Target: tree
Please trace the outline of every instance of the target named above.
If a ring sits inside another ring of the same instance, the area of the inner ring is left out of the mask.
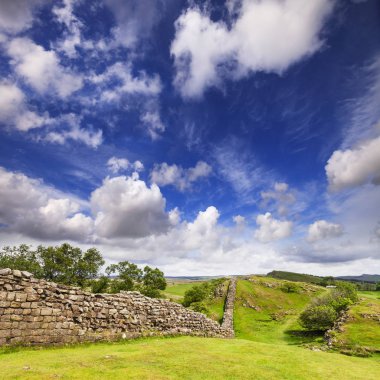
[[[315,306],[311,306],[304,310],[301,314],[299,318],[300,323],[303,327],[313,331],[326,331],[332,327],[337,317],[337,313],[332,306],[328,305],[319,305]]]
[[[16,269],[33,273],[36,277],[41,278],[43,273],[42,267],[41,267],[38,256],[35,251],[31,250],[31,247],[25,244],[21,244],[20,246],[8,247],[4,247],[0,252],[0,268],[7,268]]]
[[[379,281],[376,285],[376,291],[380,291],[380,283]]]
[[[109,275],[115,274],[119,277],[112,281],[111,290],[112,293],[117,293],[121,291],[129,291],[134,290],[136,284],[138,284],[141,282],[143,273],[141,269],[135,264],[131,263],[127,261],[123,261],[116,264],[112,264],[106,268],[106,273]]]
[[[298,293],[299,291],[299,286],[296,284],[292,282],[286,282],[281,286],[281,290],[284,292],[289,293]]]
[[[154,269],[148,266],[145,266],[143,275],[142,280],[142,285],[140,288],[140,292],[150,297],[156,298],[160,296],[159,290],[165,290],[167,284],[164,277],[164,273],[157,268]]]
[[[37,249],[37,254],[41,262],[41,265],[43,269],[43,278],[48,280],[70,285],[81,286],[81,287],[85,286],[87,281],[96,277],[101,266],[104,265],[104,261],[99,251],[94,248],[92,248],[84,252],[80,248],[74,247],[66,243],[65,243],[60,246],[54,247],[47,247],[39,246]]]
[[[136,290],[147,296],[154,298],[160,297],[160,290],[164,290],[166,287],[166,281],[164,277],[164,273],[157,268],[154,269],[146,265],[142,271],[137,265],[126,261],[115,264],[110,265],[106,269],[106,273],[109,275],[116,274],[118,277],[111,282],[111,293],[117,293],[121,291],[127,291]]]

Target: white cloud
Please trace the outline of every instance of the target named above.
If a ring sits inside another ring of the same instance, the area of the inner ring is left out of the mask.
[[[111,43],[113,45],[120,45],[129,48],[135,47],[136,43],[142,39],[148,37],[160,18],[160,12],[164,6],[164,2],[157,0],[134,0],[130,1],[118,0],[105,0],[105,3],[110,9],[112,11],[116,21],[116,25],[112,31],[114,39]]]
[[[341,150],[335,151],[329,159],[325,168],[331,190],[337,191],[371,182],[377,185],[380,184],[380,137],[378,137],[373,139],[363,142],[353,149]]]
[[[7,231],[10,232],[14,231],[37,239],[56,240],[69,239],[77,241],[87,241],[91,235],[93,227],[93,222],[91,218],[80,212],[82,202],[71,196],[63,194],[45,185],[42,181],[30,178],[21,173],[10,172],[0,167],[0,198],[2,201],[2,205],[0,213],[0,222],[7,226]]]
[[[15,34],[27,29],[32,25],[33,21],[33,13],[38,5],[43,2],[40,0],[0,0],[0,30],[9,34]]]
[[[318,220],[309,226],[307,240],[310,242],[332,238],[340,236],[343,234],[343,229],[341,225],[325,221],[326,220]]]
[[[77,55],[76,47],[81,45],[82,42],[81,31],[82,24],[74,14],[73,12],[74,10],[75,0],[63,0],[62,6],[57,6],[57,5],[52,8],[52,12],[55,16],[57,21],[65,26],[67,30],[65,32],[63,38],[59,40],[56,47],[58,51],[63,51],[68,57],[73,58]]]
[[[169,217],[165,210],[166,202],[161,193],[157,185],[152,184],[150,188],[146,186],[145,182],[139,179],[136,172],[132,176],[128,177],[123,176],[111,178],[107,178],[103,181],[103,185],[94,191],[91,196],[91,208],[95,216],[96,232],[100,237],[109,238],[137,238],[166,232],[170,225]]]
[[[62,145],[66,143],[69,140],[81,142],[90,147],[95,149],[102,144],[103,140],[103,134],[101,129],[95,130],[91,128],[86,129],[81,127],[81,116],[73,114],[67,114],[61,116],[54,120],[54,125],[62,127],[62,125],[66,125],[67,128],[49,132],[44,138],[45,141]]]
[[[161,90],[161,82],[158,75],[149,76],[145,71],[141,71],[135,76],[132,72],[132,65],[130,62],[126,63],[116,62],[105,70],[102,74],[92,74],[89,78],[90,81],[97,85],[106,85],[106,89],[103,90],[101,94],[100,101],[109,102],[119,101],[123,95],[140,94],[140,95],[151,96],[157,95]]]
[[[153,141],[160,137],[160,134],[164,132],[166,128],[165,127],[165,126],[162,122],[159,113],[156,111],[147,111],[140,116],[141,121],[147,129],[147,131]]]
[[[256,71],[281,73],[293,64],[314,53],[322,46],[323,42],[319,36],[325,20],[332,10],[334,1],[328,0],[316,0],[312,1],[294,0],[281,0],[259,1],[243,0],[236,20],[228,27],[223,21],[215,22],[198,8],[189,8],[176,20],[176,34],[171,46],[171,53],[174,57],[176,70],[175,83],[184,97],[200,97],[207,87],[216,86],[225,78],[235,79]]]
[[[254,234],[255,238],[264,243],[285,238],[291,235],[293,226],[291,221],[281,221],[273,218],[271,214],[267,212],[268,213],[257,215],[256,222],[259,227],[260,228],[256,229]]]
[[[107,162],[108,169],[114,174],[121,172],[119,171],[123,171],[131,169],[137,172],[144,170],[144,165],[140,162],[142,161],[136,160],[135,162],[131,163],[128,159],[124,158],[111,157]]]
[[[28,109],[24,93],[14,84],[6,82],[0,82],[0,122],[7,126],[11,126],[21,131],[26,131],[46,125],[50,124],[52,121],[46,113],[41,115]]]
[[[41,46],[36,44],[28,38],[15,38],[8,43],[7,50],[8,55],[12,58],[10,62],[17,74],[25,79],[28,84],[41,94],[44,94],[51,91],[60,97],[65,98],[81,88],[83,84],[82,76],[73,72],[69,69],[61,66],[59,58],[53,50],[46,50]]]
[[[296,198],[292,192],[288,191],[289,187],[287,183],[281,182],[276,182],[273,187],[275,190],[263,191],[260,194],[263,201],[263,207],[267,208],[271,203],[275,207],[278,213],[283,216],[287,214],[289,206],[290,206],[296,202]]]
[[[178,190],[183,191],[191,187],[192,183],[196,181],[201,178],[209,176],[212,170],[211,166],[206,163],[202,161],[198,161],[195,167],[185,169],[175,164],[169,165],[166,163],[156,164],[151,172],[150,177],[152,182],[162,186],[171,185],[175,186]]]
[[[233,220],[234,222],[237,226],[241,226],[245,224],[246,220],[245,217],[244,217],[240,215],[235,215],[237,216],[233,216]]]

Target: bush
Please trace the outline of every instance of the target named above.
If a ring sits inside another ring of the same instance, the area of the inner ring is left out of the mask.
[[[299,319],[301,326],[309,330],[316,331],[326,331],[332,327],[337,317],[337,313],[332,306],[328,305],[318,305],[316,306],[311,306],[302,312]]]
[[[289,293],[298,293],[300,289],[298,285],[292,282],[287,282],[283,284],[280,289],[284,292]]]
[[[104,276],[101,276],[99,279],[95,280],[92,281],[91,288],[92,293],[107,293],[110,281],[108,277]]]
[[[210,292],[209,286],[207,283],[203,283],[205,284],[196,285],[191,288],[185,292],[184,299],[182,303],[185,307],[189,307],[192,303],[200,302],[206,299]]]

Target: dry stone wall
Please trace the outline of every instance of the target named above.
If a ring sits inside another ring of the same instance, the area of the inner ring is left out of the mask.
[[[226,331],[231,331],[234,335],[233,318],[234,304],[235,300],[236,288],[236,279],[234,278],[233,277],[230,281],[226,298],[225,305],[224,313],[223,317],[222,326]]]
[[[165,300],[146,297],[137,292],[123,292],[119,294],[93,294],[74,287],[70,287],[36,279],[28,272],[6,269],[0,269],[0,345],[26,344],[31,345],[72,343],[85,341],[112,340],[150,335],[195,335],[211,337],[232,337],[234,332],[203,315],[185,308],[181,305]]]

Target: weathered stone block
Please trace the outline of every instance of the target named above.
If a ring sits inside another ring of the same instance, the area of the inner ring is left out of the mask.
[[[48,316],[52,315],[52,309],[48,308],[42,308],[41,311],[41,316]]]

